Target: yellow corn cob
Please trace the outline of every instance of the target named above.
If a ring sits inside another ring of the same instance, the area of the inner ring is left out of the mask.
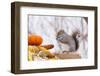
[[[54,55],[50,53],[50,51],[43,47],[39,46],[37,47],[41,50],[39,51],[42,51],[48,55],[48,57],[51,57],[49,58],[54,57]]]
[[[33,53],[35,53],[39,52],[39,50],[37,46],[28,46],[28,50]]]
[[[32,61],[33,60],[32,55],[33,55],[29,50],[28,53],[28,61]]]

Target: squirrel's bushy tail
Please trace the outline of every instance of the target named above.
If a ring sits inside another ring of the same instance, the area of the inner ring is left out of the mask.
[[[76,47],[75,49],[77,50],[79,47],[79,42],[76,37],[79,32],[77,31],[73,33],[72,36],[73,37],[75,41]]]

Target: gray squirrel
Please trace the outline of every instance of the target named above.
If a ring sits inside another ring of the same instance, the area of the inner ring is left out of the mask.
[[[72,36],[68,35],[64,30],[60,30],[57,34],[56,39],[59,43],[60,41],[60,43],[63,47],[63,44],[65,48],[66,47],[70,49],[64,49],[63,52],[68,51],[72,52],[77,51],[77,50],[79,46],[79,40],[78,39],[80,36],[79,32],[77,31],[72,34]]]

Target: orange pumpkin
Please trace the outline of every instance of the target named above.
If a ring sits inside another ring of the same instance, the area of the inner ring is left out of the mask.
[[[42,37],[37,35],[29,34],[28,37],[28,45],[40,45],[41,44],[43,40]]]

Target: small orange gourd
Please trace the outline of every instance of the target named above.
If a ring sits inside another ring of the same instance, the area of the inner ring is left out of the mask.
[[[43,41],[42,37],[37,35],[29,34],[28,37],[28,45],[41,45]]]

